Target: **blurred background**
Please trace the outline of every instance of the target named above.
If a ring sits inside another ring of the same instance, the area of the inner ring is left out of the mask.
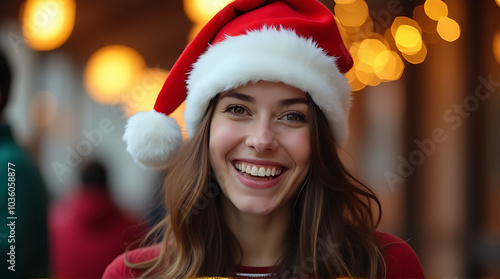
[[[321,0],[335,15],[343,37],[356,65],[346,75],[353,90],[354,100],[350,117],[351,134],[343,155],[347,165],[364,181],[374,188],[382,201],[383,215],[379,230],[394,234],[408,241],[418,254],[427,276],[434,278],[500,278],[500,19],[500,0],[445,0]],[[144,222],[154,220],[151,214],[157,207],[158,192],[164,173],[138,167],[126,152],[122,137],[127,118],[138,111],[150,110],[168,72],[188,42],[198,31],[229,0],[186,0],[182,1],[136,0],[81,1],[69,0],[10,0],[0,2],[0,46],[13,68],[14,78],[5,120],[12,125],[15,138],[35,159],[44,179],[51,204],[67,199],[78,187],[81,168],[89,160],[97,160],[106,167],[112,200],[128,215]],[[182,123],[182,106],[173,115]]]

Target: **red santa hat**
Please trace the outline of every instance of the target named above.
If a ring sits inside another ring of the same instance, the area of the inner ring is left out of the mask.
[[[250,82],[265,81],[282,82],[307,92],[327,117],[334,135],[339,143],[343,143],[348,134],[348,113],[350,106],[350,88],[343,74],[353,66],[352,58],[345,47],[332,14],[324,5],[314,0],[236,0],[225,7],[209,21],[184,51],[174,65],[159,94],[153,110],[146,112],[140,112],[130,118],[127,124],[124,139],[127,144],[127,151],[142,165],[155,168],[166,168],[169,160],[183,143],[180,127],[173,118],[167,117],[186,100],[185,122],[188,135],[192,137],[197,130],[211,99],[222,92],[236,88]]]

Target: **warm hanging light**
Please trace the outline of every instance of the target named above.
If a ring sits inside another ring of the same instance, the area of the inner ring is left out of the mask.
[[[435,34],[436,32],[436,26],[437,22],[428,17],[425,12],[424,7],[423,5],[418,5],[413,11],[413,18],[419,25],[425,33],[431,34]]]
[[[381,55],[384,51],[388,51],[386,45],[381,41],[377,39],[373,38],[369,38],[362,41],[359,46],[358,55],[359,59],[364,63],[372,67],[375,67],[383,65],[388,61],[383,59],[389,57]]]
[[[493,52],[496,59],[499,64],[500,64],[500,31],[497,31],[494,37],[493,42]]]
[[[228,4],[235,0],[184,0],[184,9],[187,16],[191,22],[196,23],[205,23],[209,21],[213,16]]]
[[[208,21],[218,12],[228,4],[235,0],[184,0],[183,3],[185,12],[189,20],[195,24],[190,32],[189,39],[190,41]]]
[[[438,21],[441,17],[445,17],[448,16],[448,9],[447,4],[440,0],[427,0],[424,4],[424,10],[428,17],[436,21]]]
[[[357,91],[362,90],[365,86],[366,88],[366,84],[363,83],[357,79],[355,71],[355,68],[350,69],[345,75],[348,80],[348,82],[352,91]]]
[[[84,75],[84,82],[90,96],[93,100],[101,104],[108,105],[116,104],[122,94],[129,92],[134,84],[135,79],[142,74],[145,69],[145,62],[140,53],[129,47],[120,45],[113,45],[111,46],[103,47],[92,54],[87,63]]]
[[[351,4],[355,2],[357,0],[335,0],[333,1],[337,4]]]
[[[24,7],[21,20],[22,24],[23,36],[28,45],[35,50],[44,51],[52,50],[62,45],[69,37],[74,27],[76,8],[75,0],[28,0],[24,3]]]
[[[443,40],[450,42],[452,42],[456,40],[460,37],[461,32],[460,27],[458,23],[452,19],[448,17],[443,17],[439,19],[437,26],[437,31]]]
[[[364,0],[356,0],[349,3],[341,4],[337,3],[334,8],[334,12],[336,16],[341,23],[343,25],[347,27],[358,27],[364,24],[369,16],[369,12],[367,4]]]
[[[422,38],[419,30],[412,26],[408,25],[400,25],[397,30],[394,37],[396,44],[399,50],[404,53],[410,54],[414,54],[418,52],[422,47]]]
[[[397,53],[393,51],[388,50],[381,53],[378,57],[378,59],[382,59],[386,63],[384,64],[380,63],[379,65],[374,68],[376,75],[383,80],[387,81],[391,81],[396,80],[400,78],[403,72],[404,68],[404,64],[403,62]]]
[[[425,59],[427,55],[427,49],[425,45],[425,43],[423,43],[421,49],[416,53],[412,54],[402,53],[402,56],[409,62],[413,64],[418,64],[422,63]]]

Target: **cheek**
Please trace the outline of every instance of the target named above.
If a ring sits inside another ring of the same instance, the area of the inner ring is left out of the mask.
[[[242,133],[241,128],[230,121],[224,121],[224,119],[214,118],[211,124],[210,133],[210,152],[212,158],[219,158],[224,157],[241,141],[241,137]]]
[[[311,150],[310,136],[309,129],[304,129],[298,131],[292,135],[288,135],[281,143],[285,145],[288,152],[298,167],[308,167],[310,162]]]

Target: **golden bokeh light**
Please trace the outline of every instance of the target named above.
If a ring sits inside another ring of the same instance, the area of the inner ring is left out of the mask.
[[[40,51],[47,51],[57,48],[67,41],[73,30],[75,21],[76,5],[74,0],[28,0],[24,3],[21,20],[23,37],[26,42],[32,49]]]
[[[401,52],[409,54],[414,54],[421,50],[423,44],[421,34],[418,29],[414,27],[409,25],[403,24],[398,27],[394,36],[397,47]]]
[[[413,18],[419,25],[422,29],[423,32],[431,34],[435,34],[436,33],[436,29],[437,21],[435,21],[429,18],[426,14],[424,10],[424,5],[420,5],[416,7],[415,8],[413,12]]]
[[[456,40],[460,37],[461,32],[460,27],[458,23],[452,19],[448,17],[443,17],[439,19],[437,26],[437,31],[441,38],[446,41],[451,42],[455,41]]]
[[[500,30],[498,31],[497,31],[494,37],[493,42],[493,52],[496,59],[499,64],[500,64]]]
[[[421,48],[417,53],[413,54],[408,54],[404,53],[402,54],[405,59],[406,60],[411,63],[413,64],[417,64],[422,63],[425,59],[427,55],[427,49],[425,45],[424,43]]]
[[[366,87],[366,84],[365,84],[361,82],[354,76],[354,78],[348,80],[349,86],[350,84],[351,91],[359,91]]]
[[[336,4],[334,8],[334,12],[341,24],[347,27],[358,27],[362,25],[366,21],[369,16],[369,12],[367,4],[364,0],[356,0],[349,4]]]
[[[381,83],[381,79],[373,72],[368,71],[364,71],[361,67],[356,67],[355,71],[357,79],[361,82],[367,85],[374,86],[375,86]]]
[[[384,61],[383,57],[385,56],[380,57],[380,54],[387,50],[386,45],[382,41],[373,38],[369,38],[362,41],[359,46],[358,52],[358,56],[360,60],[364,63],[373,67],[382,66],[388,61]]]
[[[357,0],[335,0],[333,1],[337,4],[351,4],[355,2]],[[500,1],[500,0],[497,0],[499,1]]]
[[[495,0],[498,6],[500,7],[500,0]]]
[[[424,10],[428,17],[436,21],[443,17],[447,17],[448,15],[448,8],[446,4],[443,1],[439,0],[426,0],[424,4]]]
[[[98,103],[106,105],[115,104],[121,95],[130,91],[137,77],[143,73],[145,69],[145,62],[140,53],[129,47],[120,45],[110,45],[102,48],[93,53],[87,63],[84,74],[84,82],[89,94],[92,99]]]
[[[376,66],[374,69],[377,76],[384,81],[391,81],[396,80],[400,78],[403,72],[404,68],[404,64],[403,62],[397,53],[393,51],[387,50],[380,54],[378,59],[383,59],[381,60],[386,61],[384,65]]]
[[[208,22],[213,16],[228,4],[235,0],[184,0],[184,9],[186,14],[190,21],[196,24],[204,24]]]

